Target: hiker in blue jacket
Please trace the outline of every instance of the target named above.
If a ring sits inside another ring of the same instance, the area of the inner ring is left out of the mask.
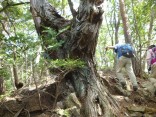
[[[136,80],[136,76],[135,75],[132,67],[132,63],[131,58],[133,56],[130,56],[126,57],[123,53],[123,51],[125,51],[127,47],[125,48],[123,48],[125,44],[117,44],[114,46],[108,46],[107,45],[106,50],[111,49],[113,49],[117,55],[117,61],[116,72],[117,78],[118,78],[120,83],[121,83],[123,89],[127,89],[127,87],[126,82],[122,73],[122,70],[124,67],[132,83],[133,89],[135,91],[139,90],[138,89],[138,85]],[[128,44],[129,48],[130,46],[133,51],[134,51],[132,47]]]

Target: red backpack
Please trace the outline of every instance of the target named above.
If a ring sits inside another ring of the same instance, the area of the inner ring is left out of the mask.
[[[156,61],[156,47],[153,47],[152,50],[151,57],[152,55],[151,61],[151,65],[155,63]]]

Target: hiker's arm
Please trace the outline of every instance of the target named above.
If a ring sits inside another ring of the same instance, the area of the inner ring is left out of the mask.
[[[106,50],[111,49],[115,49],[115,46],[108,46],[105,48]]]

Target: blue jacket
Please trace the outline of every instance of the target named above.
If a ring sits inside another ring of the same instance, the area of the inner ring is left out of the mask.
[[[123,45],[125,44],[116,44],[114,50],[117,55],[118,60],[122,55],[121,51],[119,51],[119,48]]]

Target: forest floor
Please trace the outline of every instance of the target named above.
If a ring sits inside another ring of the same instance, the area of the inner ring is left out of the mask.
[[[156,94],[152,94],[153,92],[149,90],[153,88],[156,90],[156,87],[153,87],[152,81],[151,83],[147,78],[145,79],[137,77],[137,81],[139,85],[139,87],[137,91],[133,91],[132,86],[130,81],[126,75],[125,76],[127,83],[127,90],[122,89],[117,78],[116,77],[115,72],[111,71],[107,70],[109,71],[100,71],[99,73],[101,77],[101,78],[105,79],[105,84],[107,85],[108,89],[116,100],[118,101],[121,108],[120,109],[121,113],[120,117],[156,117]],[[148,85],[147,88],[144,84]],[[152,86],[149,86],[150,85]],[[148,88],[149,87],[151,88]]]
[[[62,94],[66,93],[68,88],[64,87],[59,87],[59,89],[54,89],[56,88],[58,84],[54,85],[52,80],[51,78],[46,80],[49,82],[46,82],[39,86],[38,84],[38,87],[34,86],[30,88],[26,87],[16,91],[9,97],[9,96],[0,101],[0,117],[51,117],[52,113],[53,114],[57,115],[52,117],[68,117],[70,116],[60,115],[63,111],[62,109],[57,112],[58,111],[53,111],[49,108],[53,108],[53,106],[51,106],[56,104],[56,99],[54,96],[56,93],[57,95],[56,90],[63,91],[65,92],[58,92],[60,93],[58,94]],[[127,83],[127,90],[122,89],[117,78],[116,77],[115,72],[111,70],[103,70],[98,72],[103,82],[107,87],[107,88],[112,95],[116,100],[119,106],[120,114],[118,117],[156,117],[156,96],[152,91],[154,85],[151,83],[154,83],[148,80],[150,79],[137,78],[138,84],[139,84],[139,88],[137,91],[133,91],[132,88],[131,83],[127,76],[125,74],[125,76]],[[68,100],[71,98],[67,98],[68,102],[75,102],[73,103],[77,105],[78,108],[79,104],[75,101],[77,100],[73,94],[69,95],[74,99]],[[56,105],[63,109],[62,105],[67,103],[62,103],[62,101],[59,101]],[[62,95],[57,98],[60,99],[65,95]],[[72,116],[70,117],[80,117],[76,115]],[[74,114],[77,111],[73,110]],[[71,108],[74,109],[76,108]]]

